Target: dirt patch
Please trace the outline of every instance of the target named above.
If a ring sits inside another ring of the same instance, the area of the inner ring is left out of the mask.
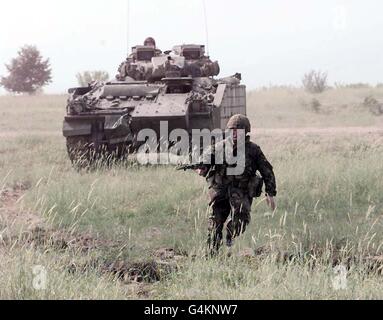
[[[145,238],[149,240],[153,240],[161,237],[162,233],[160,229],[155,227],[151,227],[153,228],[148,228],[148,229],[144,231],[145,237]]]
[[[164,263],[152,260],[148,261],[138,262],[126,262],[120,261],[114,262],[110,264],[105,264],[102,268],[102,272],[112,274],[122,281],[126,282],[138,282],[153,283],[159,281],[171,273],[178,269],[176,264]]]
[[[153,290],[153,285],[151,284],[143,283],[133,282],[126,285],[127,287],[127,291],[128,295],[130,295],[134,298],[138,297],[144,299],[149,299],[154,294],[155,290]]]
[[[171,248],[161,248],[154,251],[153,256],[157,259],[161,260],[162,261],[167,261],[171,260],[178,261],[185,259],[188,255],[187,252],[178,250]]]
[[[73,273],[85,273],[91,270],[100,272],[103,275],[110,275],[126,284],[152,284],[161,280],[170,274],[178,270],[179,266],[178,262],[186,257],[186,253],[170,248],[162,248],[153,252],[151,259],[141,261],[106,260],[102,258],[92,259],[85,263],[79,264],[72,262],[67,268],[68,272]],[[0,248],[13,247],[18,246],[22,247],[29,246],[44,250],[50,250],[63,251],[72,250],[83,254],[87,254],[94,250],[106,248],[122,248],[124,243],[97,238],[89,234],[85,233],[79,234],[70,233],[59,230],[48,230],[38,226],[28,231],[22,232],[21,234],[10,236],[3,236],[0,242]],[[144,297],[148,294],[148,287],[136,286],[134,288],[135,293]]]
[[[180,252],[171,248],[162,248],[157,250],[153,254],[153,258],[143,261],[130,261],[118,260],[114,261],[94,260],[82,265],[77,265],[73,263],[68,267],[68,271],[72,273],[82,273],[91,270],[98,270],[101,274],[110,275],[128,285],[131,285],[131,288],[134,289],[136,294],[146,296],[149,287],[141,285],[150,284],[163,280],[171,274],[178,271],[180,267],[179,261],[186,258],[186,253]]]
[[[268,258],[271,256],[274,258],[276,263],[288,264],[295,263],[307,263],[314,270],[319,262],[322,264],[328,264],[334,267],[341,265],[345,267],[349,270],[352,266],[360,266],[364,268],[369,272],[383,275],[383,256],[370,256],[366,255],[360,257],[353,255],[348,256],[343,254],[341,250],[335,249],[330,254],[325,252],[322,248],[318,247],[314,248],[302,253],[297,253],[275,250],[271,251],[268,247],[260,247],[255,249],[249,248],[245,248],[239,252],[238,257],[243,258],[250,261]]]
[[[179,270],[179,266],[174,261],[173,263],[169,262],[155,260],[151,259],[152,260],[133,262],[123,261],[117,260],[119,261],[108,262],[100,260],[94,260],[84,264],[80,265],[73,263],[68,266],[68,272],[73,273],[84,273],[90,270],[95,270],[104,275],[111,275],[115,279],[119,280],[126,284],[152,284],[162,280],[170,274]]]
[[[87,252],[94,249],[107,246],[112,247],[117,246],[118,244],[96,238],[91,235],[86,233],[76,234],[58,230],[50,230],[45,227],[43,221],[38,214],[34,214],[30,212],[21,211],[18,206],[18,202],[24,195],[27,190],[31,188],[31,183],[17,183],[11,187],[5,188],[0,192],[0,216],[5,226],[5,231],[1,235],[1,241],[0,245],[6,246],[15,245],[28,245],[47,248],[51,247],[58,250],[64,250],[71,249],[78,250],[82,252]]]
[[[20,182],[16,183],[11,187],[0,189],[0,203],[1,207],[13,206],[23,195],[27,190],[31,188],[31,184],[28,182]]]
[[[152,253],[152,259],[137,262],[115,261],[110,262],[97,260],[92,260],[84,264],[80,265],[73,263],[68,266],[68,271],[72,273],[78,272],[82,273],[92,270],[97,270],[102,274],[106,274],[111,275],[129,285],[136,294],[143,297],[148,297],[151,289],[147,285],[159,281],[179,268],[177,262],[186,256],[186,253],[170,248],[161,248]],[[124,243],[97,238],[89,233],[71,233],[64,230],[52,230],[45,227],[42,221],[35,218],[35,224],[28,224],[25,229],[28,231],[17,232],[9,227],[5,235],[3,232],[0,242],[0,247],[4,248],[18,246],[22,247],[29,246],[45,250],[51,249],[61,251],[72,250],[86,254],[94,250],[105,248],[121,248]],[[31,186],[23,184],[18,184],[10,188],[3,189],[0,194],[2,215],[8,218],[7,226],[10,221],[16,221],[22,219],[25,223],[26,213],[19,212],[17,203],[20,199]],[[147,230],[151,237],[155,237],[159,235],[160,231],[154,228]]]
[[[63,231],[47,230],[39,226],[38,226],[28,231],[22,232],[20,235],[7,237],[3,237],[3,245],[13,245],[18,243],[20,245],[27,245],[44,248],[46,249],[51,248],[58,250],[73,250],[85,253],[89,252],[89,251],[104,247],[117,247],[121,244],[105,240],[96,238],[89,234],[74,234]]]
[[[12,226],[16,226],[33,227],[38,225],[42,223],[40,216],[30,211],[21,211],[18,204],[21,199],[25,194],[31,187],[30,182],[18,182],[12,186],[0,189],[0,218],[2,223],[7,227]]]

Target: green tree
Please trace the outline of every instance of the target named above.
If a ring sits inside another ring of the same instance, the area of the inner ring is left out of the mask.
[[[17,93],[27,93],[32,94],[34,93],[52,81],[50,64],[49,63],[49,58],[44,60],[39,51],[35,46],[26,45],[20,49],[17,57],[12,59],[10,63],[5,65],[9,74],[10,75],[1,78],[0,83],[7,91]]]
[[[87,86],[94,81],[107,81],[109,78],[109,74],[105,71],[85,71],[77,74],[76,77],[79,85],[83,87]]]

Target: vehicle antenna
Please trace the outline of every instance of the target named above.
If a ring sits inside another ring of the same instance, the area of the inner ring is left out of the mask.
[[[131,33],[130,27],[131,23],[130,22],[130,0],[127,0],[127,9],[126,13],[127,17],[127,27],[126,32],[127,32],[126,36],[127,50],[127,55],[131,54],[130,53],[130,31]]]
[[[206,4],[206,0],[202,0],[203,4],[204,15],[205,23],[206,42],[207,55],[209,56],[209,39],[208,20]]]

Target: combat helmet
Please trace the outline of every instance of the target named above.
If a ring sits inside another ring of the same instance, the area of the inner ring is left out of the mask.
[[[246,116],[239,114],[232,116],[227,124],[227,129],[241,129],[245,130],[246,134],[250,133],[251,131],[251,124],[249,120]]]
[[[144,42],[144,46],[151,46],[155,48],[156,48],[156,42],[154,38],[150,37],[146,38]]]

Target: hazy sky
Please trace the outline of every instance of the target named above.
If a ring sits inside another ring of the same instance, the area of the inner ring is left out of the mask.
[[[312,68],[328,71],[330,82],[383,82],[383,1],[379,0],[231,0],[206,0],[210,56],[220,62],[223,76],[241,72],[245,82],[250,88],[272,84],[299,84],[303,74]],[[53,83],[47,88],[47,92],[65,92],[67,88],[76,85],[75,75],[78,71],[103,69],[115,76],[118,65],[125,59],[127,50],[128,0],[69,0],[63,1],[41,0],[12,0],[1,3],[0,20],[0,75],[5,73],[4,63],[9,62],[23,44],[35,44],[45,57],[50,57],[53,73]],[[141,44],[146,36],[153,36],[162,50],[170,49],[174,44],[191,43],[206,44],[206,39],[203,0],[130,0],[130,45]]]

